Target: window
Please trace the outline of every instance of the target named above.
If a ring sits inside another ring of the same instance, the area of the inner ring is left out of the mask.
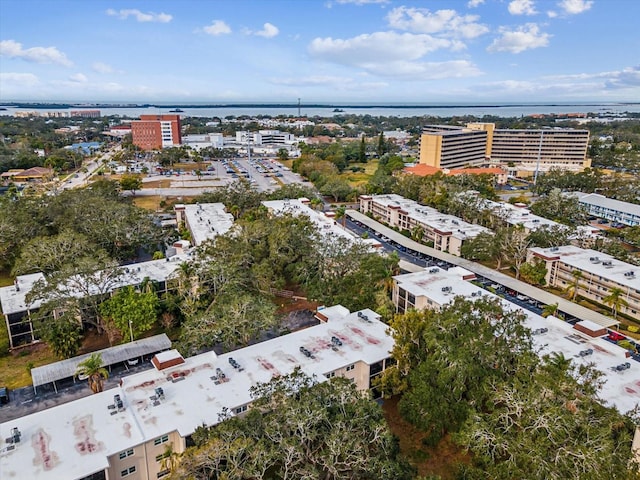
[[[155,457],[156,462],[160,462],[164,459],[170,456],[171,452],[167,451]]]
[[[157,473],[157,478],[161,478],[166,476],[170,474],[170,470],[168,468]]]
[[[335,372],[330,372],[326,374],[325,373],[325,377],[329,379],[335,377]]]
[[[349,371],[354,370],[355,366],[353,363],[352,365],[350,365],[346,367],[346,371]]]
[[[119,454],[119,459],[121,460],[133,455],[134,454],[134,450],[133,449],[129,449],[125,451],[124,451]]]
[[[136,472],[136,468],[137,467],[134,466],[130,467],[121,471],[121,477],[125,477]]]
[[[247,406],[245,405],[240,407],[239,407],[234,410],[236,414],[239,414],[244,412],[247,411]]]
[[[168,435],[164,435],[164,436],[158,438],[154,440],[154,445],[160,445],[160,444],[168,442]]]

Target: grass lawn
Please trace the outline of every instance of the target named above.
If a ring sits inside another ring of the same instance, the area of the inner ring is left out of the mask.
[[[155,211],[159,209],[159,204],[163,197],[155,195],[153,196],[142,196],[133,198],[133,203],[138,207],[146,209],[151,211]]]
[[[365,164],[354,164],[354,166],[360,167],[364,167],[365,172],[353,172],[346,170],[340,174],[340,177],[343,178],[349,182],[350,186],[355,187],[366,184],[378,168],[379,160],[375,159],[370,161]]]
[[[32,385],[32,381],[30,373],[31,368],[55,362],[59,360],[44,343],[39,345],[23,350],[19,353],[4,356],[0,357],[0,385],[13,389]],[[6,335],[6,328],[3,329]]]

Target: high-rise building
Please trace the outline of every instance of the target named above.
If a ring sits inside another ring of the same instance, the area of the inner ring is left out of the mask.
[[[180,115],[141,115],[139,120],[131,121],[133,144],[144,150],[156,150],[181,144],[181,136]]]
[[[588,130],[581,130],[561,128],[539,129],[496,129],[494,123],[469,123],[466,127],[433,125],[425,127],[421,136],[420,151],[420,163],[439,168],[456,168],[477,166],[487,162],[510,165],[510,174],[520,176],[532,175],[536,171],[544,172],[552,168],[574,171],[580,171],[590,166],[590,161],[587,157],[589,134]]]

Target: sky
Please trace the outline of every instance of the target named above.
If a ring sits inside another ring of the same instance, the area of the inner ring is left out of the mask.
[[[0,101],[241,103],[245,102],[320,103],[436,103],[640,101],[640,0],[157,0],[153,1],[85,0],[0,0]]]

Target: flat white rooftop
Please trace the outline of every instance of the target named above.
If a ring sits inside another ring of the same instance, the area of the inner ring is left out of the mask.
[[[183,205],[185,218],[192,235],[192,241],[195,246],[198,246],[205,241],[227,232],[232,228],[234,219],[230,213],[227,213],[224,204],[220,203],[207,203],[203,204],[187,204]]]
[[[305,215],[314,223],[322,235],[337,238],[343,238],[351,242],[361,242],[360,238],[355,236],[349,231],[345,229],[333,218],[322,212],[313,209],[309,206],[307,198],[292,199],[265,201],[261,202],[268,210],[276,215],[282,215],[287,214],[296,215]]]
[[[626,214],[630,216],[640,217],[640,205],[638,205],[606,197],[602,195],[593,193],[591,194],[586,194],[579,192],[577,193],[579,202],[584,204],[596,206]]]
[[[126,265],[119,267],[121,275],[111,286],[113,290],[129,285],[138,285],[146,278],[159,282],[166,281],[177,269],[179,265],[189,257],[188,255],[179,255],[166,259],[149,261]],[[15,285],[0,288],[0,303],[4,314],[20,313],[29,309],[38,308],[43,302],[37,301],[28,306],[26,302],[26,297],[31,291],[38,280],[46,280],[42,273],[17,276]],[[84,294],[69,287],[69,296],[79,296]]]
[[[122,451],[176,430],[183,436],[191,434],[201,424],[215,425],[224,407],[232,409],[252,402],[250,387],[260,382],[268,382],[275,376],[289,374],[298,366],[309,375],[315,375],[319,381],[326,381],[325,374],[361,361],[371,365],[388,357],[394,341],[387,334],[387,327],[375,312],[368,310],[361,311],[371,321],[365,321],[340,305],[322,310],[328,322],[219,356],[212,352],[188,358],[185,363],[159,371],[153,369],[124,378],[122,386],[8,422],[0,424],[0,473],[3,479],[78,479],[106,468],[108,456]],[[22,440],[14,450],[7,451],[4,441],[15,426],[22,434]],[[120,396],[125,410],[110,407],[116,394]],[[339,338],[343,345],[332,348],[331,336]],[[164,398],[155,399],[157,387],[163,388]],[[304,346],[312,355],[312,359],[299,351]],[[230,358],[234,359],[242,369],[231,367]]]
[[[384,195],[374,195],[370,198],[376,203],[383,205],[387,208],[392,207],[398,207],[406,213],[409,217],[433,230],[435,230],[443,234],[449,234],[462,240],[475,237],[480,233],[492,233],[491,230],[476,224],[472,224],[465,221],[458,217],[442,213],[431,207],[422,205],[412,200],[408,199],[396,194],[386,194]]]
[[[584,249],[571,245],[552,248],[545,248],[535,247],[528,249],[536,255],[548,259],[556,259],[569,266],[609,280],[629,289],[633,289],[640,292],[640,267],[618,260],[607,254],[597,251],[589,249]]]
[[[624,413],[634,408],[640,401],[640,362],[626,356],[626,350],[602,337],[593,338],[573,328],[573,325],[551,316],[545,318],[510,302],[461,279],[459,273],[453,272],[449,275],[438,268],[439,271],[431,273],[427,270],[420,272],[394,277],[406,285],[412,284],[417,285],[426,296],[434,295],[433,300],[441,304],[451,302],[457,296],[462,296],[470,300],[476,300],[482,298],[498,298],[507,310],[523,312],[526,316],[525,325],[532,331],[534,347],[538,349],[541,356],[555,352],[562,353],[576,365],[592,363],[594,367],[603,373],[604,384],[598,396],[605,405],[617,407],[620,412]],[[451,293],[443,297],[439,287],[447,277],[451,279],[459,278]],[[618,370],[615,367],[629,362],[631,368]],[[579,354],[591,348],[592,353],[585,355]],[[596,330],[603,327],[593,324]],[[441,301],[446,298],[446,302]]]

